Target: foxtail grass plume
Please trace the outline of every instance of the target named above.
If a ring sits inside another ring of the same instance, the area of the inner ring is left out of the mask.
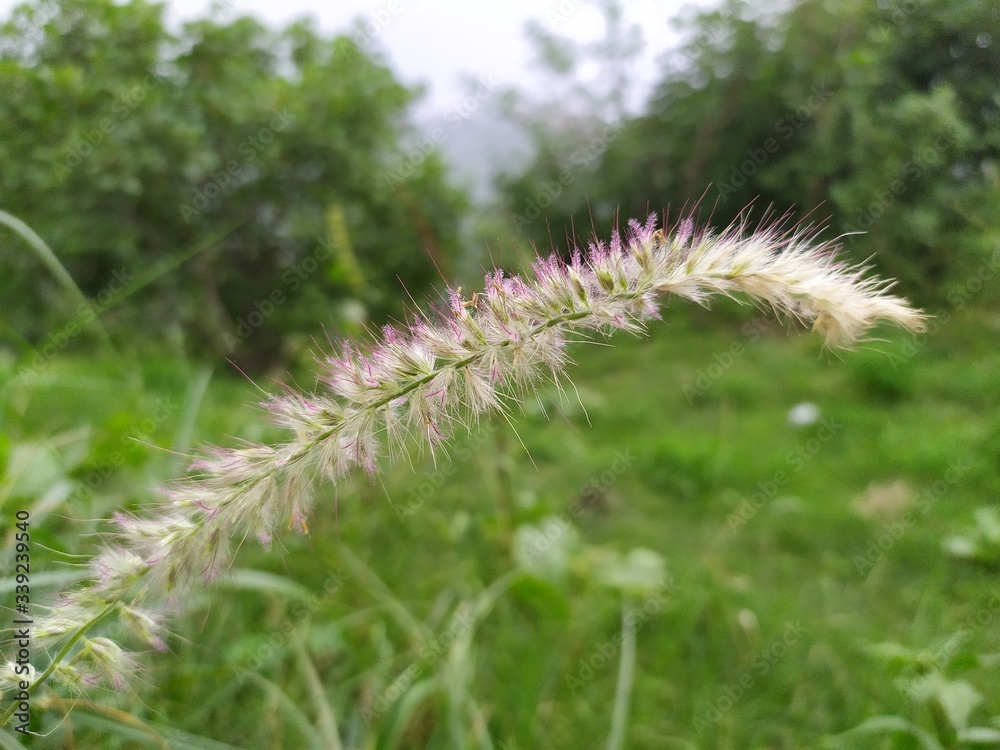
[[[164,647],[159,616],[152,610],[200,579],[211,580],[230,565],[233,544],[251,535],[266,545],[285,527],[306,532],[318,479],[336,483],[356,467],[376,475],[381,457],[398,458],[414,445],[433,450],[483,415],[499,412],[546,380],[562,378],[568,365],[567,344],[593,333],[638,332],[660,316],[660,302],[672,296],[702,304],[719,295],[746,299],[811,325],[833,348],[860,341],[880,320],[918,331],[924,316],[887,291],[890,285],[836,259],[834,243],[818,241],[814,232],[773,226],[751,231],[741,224],[716,234],[685,219],[664,233],[652,217],[644,224],[630,222],[626,233],[572,252],[568,262],[554,255],[534,262],[527,278],[495,271],[486,276],[484,289],[468,298],[458,288],[447,292],[438,310],[418,314],[406,329],[386,326],[377,340],[364,348],[348,341],[323,363],[317,391],[308,395],[288,389],[266,402],[266,409],[289,434],[285,443],[210,449],[193,463],[189,476],[168,488],[166,505],[143,515],[117,514],[116,530],[92,565],[92,580],[71,593],[38,626],[36,637],[78,639],[89,680],[104,665],[129,659],[105,640],[86,639],[86,631],[105,616],[116,614],[131,631],[155,649]],[[50,666],[38,680],[51,676],[72,683],[74,675]]]

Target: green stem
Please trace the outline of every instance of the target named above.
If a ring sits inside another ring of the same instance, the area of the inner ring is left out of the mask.
[[[611,731],[606,746],[608,750],[621,750],[624,744],[626,734],[631,693],[633,688],[636,651],[636,626],[632,604],[626,595],[622,605],[622,636],[618,676],[613,710]]]
[[[29,692],[34,693],[50,676],[58,665],[66,656],[69,652],[84,635],[117,607],[117,603],[108,603],[96,615],[74,632],[49,664],[45,670],[31,685]],[[17,703],[15,700],[10,707],[0,716],[0,727],[5,726],[17,709]]]

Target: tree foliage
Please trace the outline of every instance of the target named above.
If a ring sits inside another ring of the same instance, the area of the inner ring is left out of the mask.
[[[844,239],[858,259],[873,255],[885,274],[901,279],[907,292],[931,304],[946,295],[949,283],[961,283],[990,261],[1000,236],[1000,24],[1000,9],[985,0],[955,3],[944,0],[914,0],[904,3],[802,1],[781,12],[765,12],[741,0],[728,0],[715,10],[692,11],[681,19],[690,41],[666,62],[663,78],[641,116],[623,119],[600,158],[586,164],[572,162],[572,144],[559,155],[546,143],[529,171],[506,184],[505,199],[511,224],[523,234],[537,240],[646,210],[652,199],[678,206],[698,200],[717,224],[735,219],[750,203],[758,216],[771,205],[829,221],[834,232],[865,232]],[[525,205],[545,185],[569,182],[564,170],[582,190],[567,191],[551,204],[546,223],[517,221]]]
[[[400,282],[418,290],[437,278],[436,262],[445,267],[457,247],[456,226],[465,199],[447,185],[439,158],[432,154],[404,177],[391,174],[392,166],[405,158],[409,132],[405,113],[415,94],[397,82],[363,35],[326,38],[305,21],[276,32],[247,17],[230,19],[218,13],[172,32],[165,26],[162,5],[135,0],[121,6],[109,0],[43,0],[20,6],[0,29],[0,162],[0,205],[32,226],[51,245],[86,294],[96,299],[118,273],[143,290],[104,314],[126,329],[156,336],[182,332],[192,349],[245,359],[250,348],[262,364],[277,355],[283,335],[293,331],[316,333],[349,297],[381,316],[399,312]],[[70,312],[55,283],[13,235],[3,234],[3,297],[16,302],[9,311],[14,330],[33,344]]]

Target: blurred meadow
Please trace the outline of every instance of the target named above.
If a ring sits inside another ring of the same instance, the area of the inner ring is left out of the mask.
[[[239,3],[218,3],[199,20],[168,24],[162,4],[100,0],[32,0],[0,18],[0,409],[1,607],[14,620],[16,513],[30,512],[32,610],[39,613],[85,573],[114,512],[151,506],[200,446],[279,437],[257,402],[286,383],[309,391],[331,340],[363,337],[459,284],[471,295],[494,265],[516,272],[533,258],[655,212],[671,223],[685,211],[720,229],[734,221],[822,223],[850,261],[865,262],[932,317],[924,334],[885,329],[851,352],[833,352],[802,327],[733,301],[705,309],[671,300],[646,336],[576,344],[571,387],[548,386],[511,412],[454,437],[444,450],[321,488],[305,535],[289,530],[267,551],[250,538],[216,584],[193,591],[169,623],[166,652],[141,652],[125,687],[49,686],[32,694],[31,736],[0,728],[0,748],[366,748],[1000,748],[1000,7],[985,0],[745,3],[674,7],[638,20],[615,1],[547,3],[524,28],[536,56],[534,89],[472,78],[459,106],[415,118],[420,92],[399,82],[380,33],[432,9],[385,2],[334,36],[305,20],[278,28],[240,12]],[[641,97],[630,90],[642,49],[660,54],[654,86]],[[572,13],[591,14],[601,34],[585,42],[562,33]],[[33,658],[44,666],[60,646],[34,644]]]

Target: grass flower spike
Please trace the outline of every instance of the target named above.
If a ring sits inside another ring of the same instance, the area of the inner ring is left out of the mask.
[[[211,579],[227,561],[228,538],[251,533],[266,544],[281,526],[305,530],[316,477],[335,482],[355,466],[375,475],[380,455],[400,456],[412,436],[431,450],[460,426],[530,390],[539,379],[563,375],[567,361],[566,346],[576,332],[640,331],[646,322],[659,317],[659,300],[669,294],[705,304],[712,295],[744,295],[814,325],[833,347],[853,343],[882,318],[916,330],[922,318],[902,300],[884,293],[884,284],[836,261],[829,246],[813,243],[811,235],[765,231],[745,236],[736,228],[716,236],[707,231],[696,232],[687,219],[669,237],[656,230],[654,218],[643,225],[631,222],[627,235],[591,245],[587,254],[577,249],[567,264],[554,255],[534,263],[532,280],[495,271],[485,278],[485,290],[466,300],[457,289],[448,292],[446,310],[419,319],[405,332],[386,326],[380,341],[365,352],[348,343],[325,363],[320,393],[310,396],[289,392],[266,404],[276,421],[288,429],[293,438],[283,445],[217,450],[194,463],[194,475],[171,490],[173,506],[157,519],[118,518],[125,543],[170,587],[197,573]]]
[[[252,535],[266,545],[285,527],[306,531],[317,479],[335,482],[357,467],[373,476],[382,457],[399,458],[414,444],[433,450],[455,431],[533,390],[540,381],[562,377],[568,363],[567,344],[590,333],[637,332],[659,315],[661,301],[672,296],[704,304],[717,295],[743,297],[810,324],[835,348],[859,341],[880,320],[919,331],[924,316],[887,291],[888,285],[835,258],[835,244],[817,241],[814,232],[768,228],[749,233],[742,224],[719,233],[696,228],[689,218],[664,233],[651,217],[645,224],[630,222],[626,233],[572,252],[567,262],[554,255],[534,262],[529,278],[490,272],[483,291],[466,299],[459,290],[448,291],[439,310],[418,316],[405,330],[386,326],[378,340],[366,349],[347,343],[324,363],[317,392],[309,395],[288,390],[266,403],[275,421],[287,429],[288,441],[277,445],[245,445],[232,449],[213,449],[194,462],[190,475],[167,490],[167,503],[155,513],[116,516],[117,534],[93,564],[92,580],[74,592],[38,628],[48,636],[80,640],[74,646],[88,655],[88,680],[103,666],[129,659],[105,641],[82,636],[98,620],[114,611],[152,647],[164,647],[154,611],[170,592],[181,592],[198,579],[210,580],[229,566],[234,541]]]

